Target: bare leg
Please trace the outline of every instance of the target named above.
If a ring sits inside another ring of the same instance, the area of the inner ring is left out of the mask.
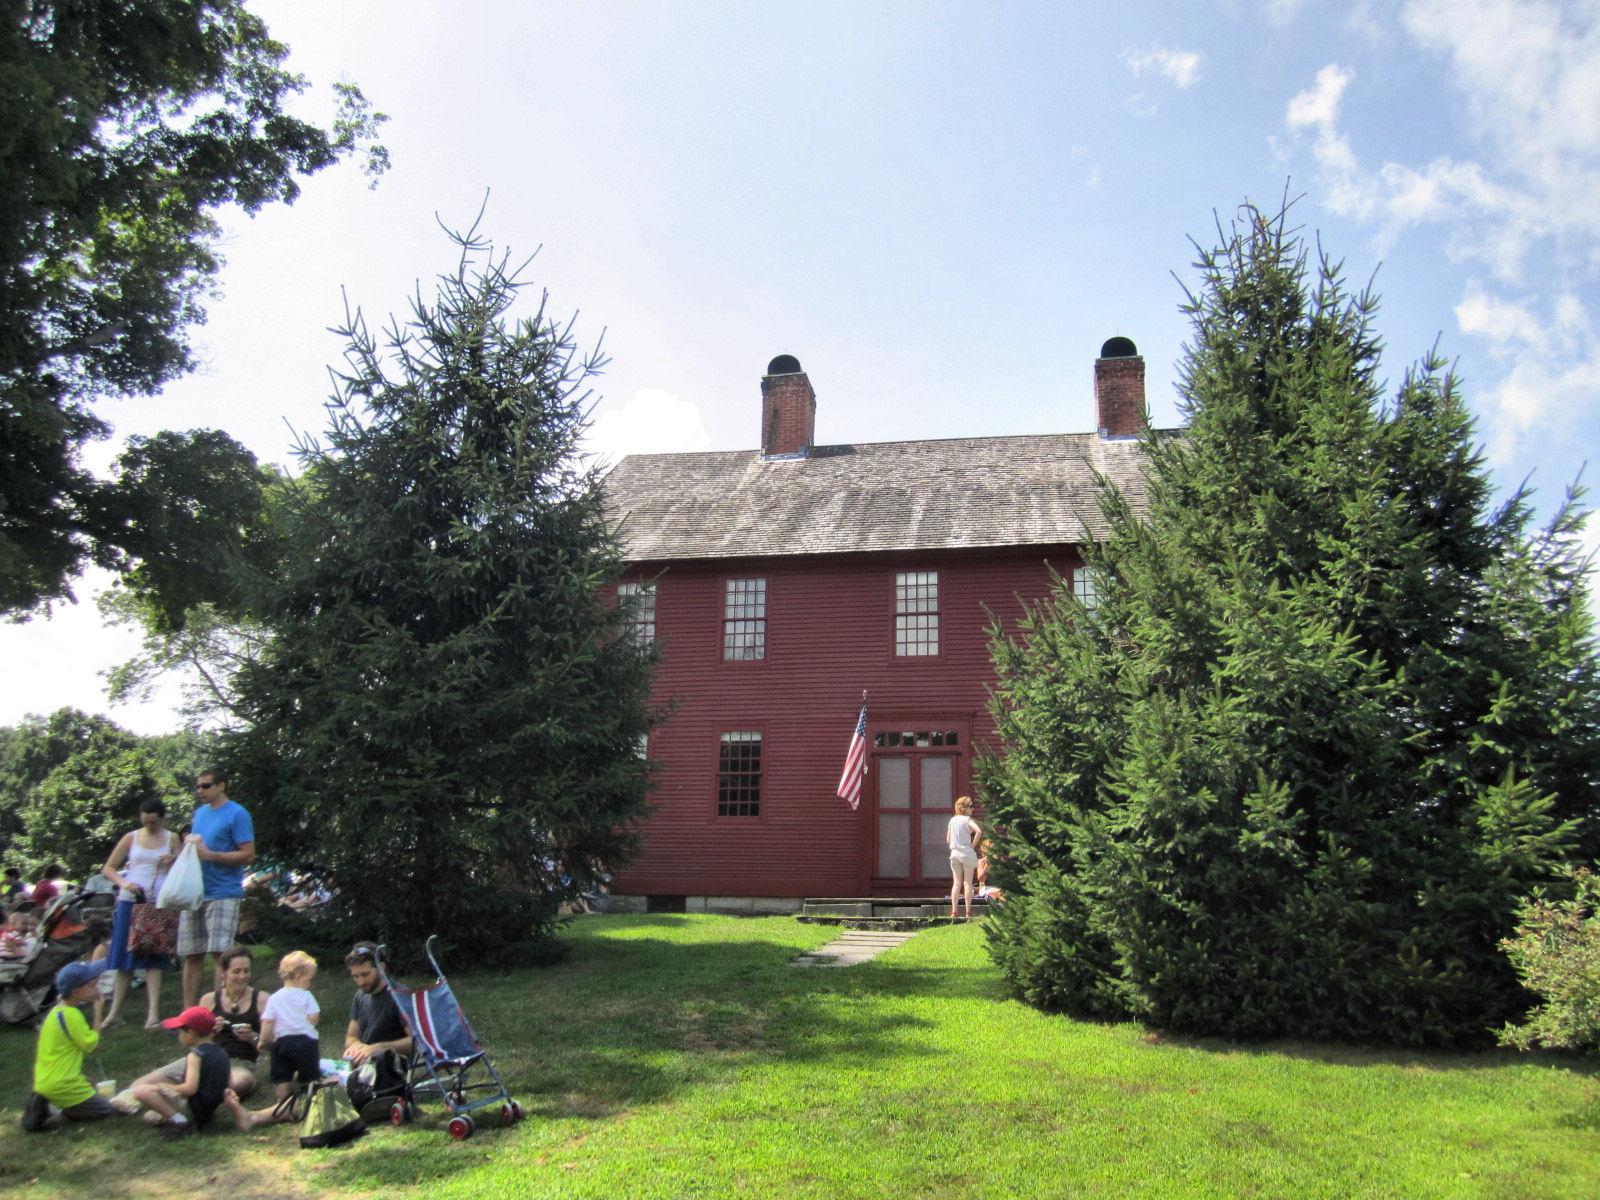
[[[964,872],[962,885],[966,919],[970,922],[972,918],[973,886],[971,874]]]
[[[235,1061],[232,1065],[230,1078],[231,1088],[240,1099],[245,1098],[253,1093],[257,1085],[257,1080],[254,1065],[246,1062]]]
[[[163,972],[160,968],[146,968],[146,977],[145,986],[147,997],[147,1013],[146,1028],[156,1025],[160,1018],[160,994]]]
[[[135,1084],[132,1090],[133,1097],[146,1108],[157,1113],[166,1121],[177,1115],[177,1110],[170,1102],[163,1088],[156,1084],[141,1081]]]
[[[950,919],[954,920],[957,915],[957,901],[962,878],[960,865],[953,859],[951,864],[952,874],[952,885],[950,895]]]
[[[104,1021],[108,1024],[113,1023],[119,1019],[131,985],[132,972],[119,970],[115,974],[112,999]]]
[[[254,1113],[244,1108],[237,1093],[230,1087],[224,1091],[223,1104],[234,1118],[236,1126],[240,1131],[248,1131],[261,1124],[256,1118],[265,1114]]]
[[[238,1129],[245,1131],[290,1119],[288,1106],[281,1103],[291,1092],[292,1084],[277,1084],[276,1089],[279,1102],[270,1108],[253,1111],[246,1109],[242,1104],[237,1093],[231,1087],[225,1090],[223,1102],[233,1116]]]
[[[201,982],[206,954],[197,955],[184,956],[182,966],[182,981],[183,1003],[185,1008],[196,1006],[202,993]]]

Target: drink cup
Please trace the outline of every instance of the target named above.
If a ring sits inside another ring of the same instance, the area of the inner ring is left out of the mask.
[[[95,1083],[95,1090],[98,1095],[103,1098],[109,1099],[115,1095],[117,1091],[116,1080],[102,1080]]]

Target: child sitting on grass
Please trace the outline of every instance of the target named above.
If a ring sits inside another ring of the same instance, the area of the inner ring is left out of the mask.
[[[225,1051],[212,1041],[217,1019],[210,1010],[196,1005],[162,1022],[162,1026],[176,1031],[180,1045],[187,1051],[183,1081],[179,1083],[138,1083],[132,1090],[133,1098],[148,1110],[147,1121],[153,1115],[162,1127],[162,1136],[170,1139],[184,1136],[208,1126],[230,1082],[231,1064]]]
[[[108,969],[106,959],[92,962],[71,962],[60,968],[54,979],[59,1001],[45,1014],[38,1040],[32,1092],[24,1108],[22,1127],[25,1132],[45,1131],[54,1109],[67,1119],[80,1122],[97,1121],[113,1115],[116,1111],[85,1077],[82,1070],[84,1057],[99,1047],[100,1035],[91,1028],[79,1007],[96,999],[99,978]]]
[[[271,1075],[278,1101],[273,1107],[253,1112],[245,1109],[231,1087],[222,1099],[242,1131],[292,1118],[288,1101],[298,1085],[305,1086],[317,1082],[322,1076],[316,1026],[321,1011],[309,987],[318,967],[314,958],[302,951],[292,951],[281,959],[278,972],[284,987],[269,996],[263,1011],[258,1045],[271,1050]]]

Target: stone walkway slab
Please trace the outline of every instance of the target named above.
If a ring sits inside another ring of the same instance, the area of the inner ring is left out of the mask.
[[[837,939],[817,949],[798,956],[790,965],[798,967],[844,967],[871,960],[886,950],[899,945],[914,936],[916,931],[847,930]]]

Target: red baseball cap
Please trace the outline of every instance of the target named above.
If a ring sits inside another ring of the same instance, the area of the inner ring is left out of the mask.
[[[162,1021],[162,1027],[173,1030],[185,1029],[198,1034],[209,1035],[215,1032],[217,1018],[211,1010],[201,1006],[193,1006],[186,1009],[176,1016]]]

